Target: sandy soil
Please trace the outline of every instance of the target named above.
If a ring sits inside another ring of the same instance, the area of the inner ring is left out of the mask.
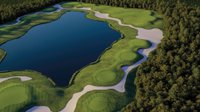
[[[48,107],[44,106],[34,106],[34,107],[26,111],[27,112],[52,112]]]
[[[7,80],[11,79],[18,78],[22,81],[28,81],[32,79],[31,77],[23,76],[11,76],[13,77],[0,78],[0,83]]]

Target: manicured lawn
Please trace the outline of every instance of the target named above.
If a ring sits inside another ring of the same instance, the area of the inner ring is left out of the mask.
[[[104,83],[111,82],[114,80],[115,80],[116,77],[115,72],[110,71],[106,70],[104,70],[97,72],[94,76],[94,80],[95,80],[100,83]]]
[[[78,2],[65,2],[67,3],[62,3],[62,7],[67,8],[72,8],[81,4]]]
[[[87,94],[80,98],[76,109],[75,112],[113,112],[117,111],[121,107],[125,105],[126,99],[123,94],[118,93],[112,90],[108,90],[106,91],[94,91],[87,93]]]
[[[29,98],[30,95],[29,94],[28,88],[20,84],[10,84],[6,85],[6,87],[0,88],[0,110],[1,110],[8,106],[11,108],[17,108],[18,105],[19,107],[19,104],[25,103]]]

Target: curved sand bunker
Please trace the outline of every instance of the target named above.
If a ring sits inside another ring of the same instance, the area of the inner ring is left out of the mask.
[[[0,78],[0,83],[7,80],[12,79],[18,78],[23,82],[24,81],[28,81],[33,79],[31,77],[23,76],[11,76],[13,77]]]
[[[27,112],[51,112],[51,111],[48,107],[44,106],[36,106],[26,111]]]

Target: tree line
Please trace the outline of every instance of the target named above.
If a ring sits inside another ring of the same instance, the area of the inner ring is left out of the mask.
[[[0,23],[4,23],[15,19],[18,17],[28,13],[37,11],[43,8],[59,2],[64,1],[65,0],[61,0],[0,0]],[[71,0],[66,0],[65,1],[69,1]]]
[[[135,100],[123,109],[124,112],[150,112],[148,111],[157,112],[163,111],[170,112],[183,112],[196,111],[196,112],[200,110],[200,64],[200,6],[199,0],[79,0],[77,1],[90,3],[124,7],[133,8],[138,8],[154,10],[159,12],[164,15],[164,38],[161,43],[158,47],[149,57],[149,59],[138,68],[137,74],[135,82],[137,89]]]

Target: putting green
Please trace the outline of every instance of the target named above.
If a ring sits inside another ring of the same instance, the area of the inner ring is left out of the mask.
[[[135,56],[131,51],[125,51],[119,54],[119,58],[123,59],[127,59],[124,61],[132,61],[133,58],[136,58],[136,54]]]
[[[88,102],[89,111],[90,110],[97,112],[99,111],[104,112],[105,112],[106,109],[109,108],[109,110],[113,110],[114,107],[112,105],[108,105],[112,103],[113,102],[111,101],[115,99],[109,97],[109,96],[102,94],[97,94],[93,97],[95,98],[93,98],[89,101]]]
[[[17,85],[13,84],[11,85],[7,85],[7,87],[4,87],[4,88],[0,90],[0,110],[8,106],[10,106],[23,103],[27,101],[29,97],[27,87],[23,86],[24,85],[15,84]]]
[[[102,83],[106,83],[111,82],[115,80],[116,80],[116,76],[115,72],[108,70],[101,70],[103,71],[99,71],[96,75],[93,76],[97,82]]]
[[[106,90],[108,91],[93,91],[88,93],[82,97],[81,97],[79,101],[76,109],[75,112],[109,112],[116,111],[116,109],[123,105],[123,104],[125,100],[122,96],[124,95],[120,94],[119,94],[114,91],[110,90]]]

